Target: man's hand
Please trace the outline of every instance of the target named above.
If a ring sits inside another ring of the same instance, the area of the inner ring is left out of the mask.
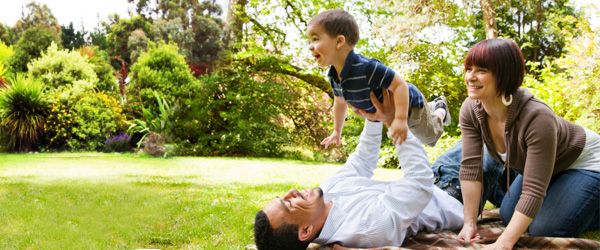
[[[369,113],[364,110],[356,108],[357,107],[352,107],[352,110],[358,115],[371,121],[382,121],[387,127],[391,127],[395,112],[393,92],[383,88],[383,102],[379,102],[379,101],[373,92],[371,92],[370,97],[371,100],[376,109],[376,113]]]
[[[394,119],[392,124],[390,128],[391,132],[391,136],[393,140],[393,145],[401,145],[407,138],[408,125],[406,120],[398,119]]]
[[[326,138],[319,144],[324,145],[325,145],[325,149],[327,149],[330,143],[335,143],[336,146],[339,146],[340,142],[341,133],[334,130],[330,136]]]

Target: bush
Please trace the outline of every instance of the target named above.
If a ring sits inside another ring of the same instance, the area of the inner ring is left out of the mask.
[[[12,46],[8,45],[7,46],[4,42],[0,41],[0,64],[8,65],[8,60],[13,56],[14,52],[14,50]]]
[[[545,65],[541,66],[538,64],[529,64],[539,79],[535,79],[532,75],[526,77],[524,85],[530,89],[534,95],[547,103],[554,111],[558,115],[600,133],[600,64],[600,29],[590,30],[589,28],[583,27],[584,32],[581,36],[570,40],[566,47],[568,52],[563,58],[552,61],[546,61]]]
[[[48,87],[49,91],[66,91],[76,95],[92,90],[99,81],[94,71],[94,66],[88,60],[75,51],[59,50],[57,43],[52,43],[46,52],[44,52],[40,58],[32,61],[28,66],[30,75],[43,81]]]
[[[110,59],[108,53],[95,47],[84,46],[78,50],[81,55],[85,56],[89,59],[89,63],[93,65],[93,69],[98,79],[95,87],[97,91],[102,92],[113,94],[116,97],[120,96],[119,93],[119,87],[116,81],[115,71],[110,64]]]
[[[101,150],[106,140],[110,134],[115,134],[126,129],[125,119],[119,101],[112,97],[102,92],[89,92],[85,96],[75,99],[66,99],[56,94],[53,98],[54,103],[51,110],[47,123],[49,136],[48,142],[49,148],[59,150],[69,149],[72,150]]]
[[[44,124],[47,113],[48,103],[43,91],[44,87],[40,82],[21,74],[18,74],[8,79],[10,83],[9,87],[0,91],[0,128],[6,140],[6,144],[9,150],[20,151],[30,151],[44,131]]]
[[[179,54],[177,45],[171,44],[167,44],[162,41],[157,44],[150,42],[148,46],[148,51],[141,54],[137,62],[131,68],[131,81],[127,87],[127,97],[128,103],[135,103],[136,100],[141,100],[141,104],[155,114],[159,112],[154,94],[154,90],[169,103],[174,103],[179,95],[188,94],[180,89],[193,83],[194,78],[189,67],[186,63],[185,58]]]
[[[50,31],[46,29],[38,27],[34,27],[26,30],[16,45],[14,55],[9,60],[9,65],[14,71],[21,72],[26,72],[28,63],[35,59],[39,58],[46,49],[53,43],[58,44],[60,47],[61,42],[60,38],[55,35]]]
[[[293,98],[285,85],[274,82],[257,82],[250,75],[237,72],[218,72],[209,76],[201,76],[200,80],[182,90],[190,95],[180,99],[180,105],[181,109],[177,116],[173,131],[173,135],[178,145],[178,153],[185,155],[238,155],[261,156],[281,156],[281,145],[292,142],[291,128],[286,127],[290,121],[288,117],[288,108],[293,105]]]

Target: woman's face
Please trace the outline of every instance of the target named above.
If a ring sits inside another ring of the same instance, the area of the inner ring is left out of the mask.
[[[466,68],[465,73],[465,81],[468,92],[469,98],[474,99],[482,100],[483,101],[497,99],[497,91],[496,78],[488,69],[472,65]]]

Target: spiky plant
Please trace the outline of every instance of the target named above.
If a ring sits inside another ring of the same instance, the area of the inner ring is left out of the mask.
[[[27,77],[23,74],[17,74],[7,79],[10,84],[7,88],[0,91],[0,127],[5,139],[7,140],[6,144],[7,148],[16,151],[29,151],[44,131],[45,118],[47,114],[48,102],[44,94],[44,85],[40,82]]]

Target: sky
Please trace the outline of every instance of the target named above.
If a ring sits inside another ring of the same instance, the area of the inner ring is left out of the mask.
[[[91,31],[96,27],[99,22],[98,16],[102,20],[107,20],[109,14],[117,13],[121,16],[128,16],[128,8],[134,8],[125,0],[36,0],[36,2],[47,4],[60,25],[67,25],[72,21],[76,30],[80,30],[82,23],[86,31]],[[3,0],[0,9],[0,23],[11,26],[12,27],[21,17],[21,12],[22,8],[33,0]],[[592,16],[592,25],[595,27],[600,27],[600,14],[589,12],[588,15]],[[584,6],[595,2],[598,0],[574,0],[576,6]],[[226,9],[223,5],[227,3],[227,0],[216,0],[219,3]],[[600,4],[596,4],[599,9]]]
[[[75,29],[80,30],[83,24],[86,31],[93,31],[99,22],[98,15],[101,20],[108,20],[108,15],[116,13],[122,16],[128,16],[128,7],[133,12],[134,5],[128,4],[127,0],[35,0],[38,3],[47,5],[50,9],[57,20],[59,25],[67,25],[72,21]],[[3,0],[0,6],[0,23],[11,26],[11,27],[21,18],[22,8],[34,0]],[[217,3],[223,4],[228,0],[217,0]]]

